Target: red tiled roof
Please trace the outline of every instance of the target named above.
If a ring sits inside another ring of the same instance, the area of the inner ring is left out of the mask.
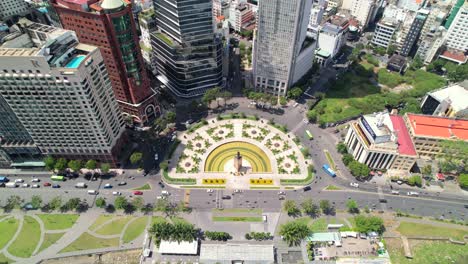
[[[434,116],[419,115],[411,114],[407,114],[408,119],[409,123],[413,130],[415,135],[451,139],[453,136],[461,140],[468,140],[468,120],[456,119]]]
[[[450,59],[457,61],[461,63],[465,63],[467,61],[467,57],[461,52],[453,52],[446,50],[440,56],[445,58]]]
[[[415,149],[407,128],[405,124],[404,120],[401,116],[395,115],[390,115],[390,117],[393,127],[393,129],[397,132],[398,148],[399,153],[405,155],[416,155],[416,151]]]

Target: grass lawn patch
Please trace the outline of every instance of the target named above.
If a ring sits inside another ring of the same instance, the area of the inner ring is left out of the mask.
[[[280,187],[278,186],[274,187],[276,186],[267,187],[251,186],[250,189],[254,189],[267,190],[273,190],[280,189]]]
[[[151,221],[151,225],[155,224],[156,223],[163,223],[168,221],[163,217],[159,216],[153,216]]]
[[[321,218],[314,220],[309,226],[312,232],[326,232],[327,230],[327,223],[326,219],[322,218]]]
[[[85,232],[77,239],[61,251],[59,252],[62,253],[69,252],[86,250],[93,249],[113,247],[118,247],[119,245],[119,238],[104,239],[95,237],[90,234],[86,232]]]
[[[262,209],[256,208],[251,209],[247,208],[228,208],[224,209],[212,209],[212,212],[215,213],[253,213],[262,214]]]
[[[102,235],[115,235],[120,234],[125,226],[133,217],[128,216],[130,217],[125,217],[117,218],[114,220],[106,224],[100,228],[95,231],[95,233]]]
[[[59,230],[71,228],[76,222],[79,217],[79,215],[75,214],[39,214],[37,215],[43,222],[46,230]]]
[[[289,186],[288,186],[284,188],[287,190],[292,190],[296,188]]]
[[[404,251],[402,247],[397,249],[393,248],[389,248],[389,252],[392,263],[405,264],[410,264],[445,263],[466,263],[468,256],[468,245],[461,245],[453,244],[446,242],[423,242],[411,248],[413,259],[407,259],[404,255]]]
[[[142,234],[146,227],[146,225],[148,218],[144,216],[145,217],[140,217],[132,222],[128,225],[123,236],[123,241],[124,243],[128,243],[132,241]]]
[[[280,184],[283,185],[307,185],[311,183],[314,179],[315,173],[314,175],[313,166],[309,166],[308,169],[308,174],[306,178],[304,179],[280,179]],[[293,189],[292,186],[291,189]],[[287,186],[286,189],[288,188]]]
[[[174,178],[170,177],[167,171],[168,170],[163,170],[163,172],[162,174],[165,182],[169,183],[167,184],[187,185],[192,185],[196,184],[196,179],[192,178]]]
[[[324,189],[327,190],[340,190],[342,189],[334,185],[329,185]]]
[[[4,254],[0,253],[0,263],[5,264],[15,263],[16,262],[6,257]]]
[[[174,216],[170,218],[171,220],[174,224],[178,222],[186,223],[190,223],[188,221],[183,218],[175,216]]]
[[[12,243],[8,249],[9,253],[15,256],[20,257],[27,258],[31,256],[35,249],[40,239],[41,233],[40,226],[38,222],[33,218],[29,216],[25,216],[22,229],[19,234],[15,241]]]
[[[53,244],[61,238],[65,233],[46,233],[44,237],[44,240],[40,247],[40,248],[38,252],[40,252],[45,249],[52,245]]]
[[[96,228],[105,223],[105,222],[110,220],[116,217],[117,216],[109,215],[99,215],[99,216],[95,221],[89,228],[89,230],[94,231],[95,231]]]
[[[16,232],[18,228],[19,224],[19,221],[13,217],[11,218],[0,222],[0,249],[2,249],[12,238]]]
[[[242,216],[236,217],[224,217],[214,216],[212,220],[214,221],[223,222],[261,222],[263,221],[262,217],[240,217]]]
[[[428,224],[422,224],[407,222],[402,221],[397,229],[398,233],[399,231],[402,235],[409,236],[425,236],[446,237],[450,237],[457,240],[463,240],[463,235],[468,235],[468,231],[457,229],[452,228],[440,227]]]
[[[144,190],[151,190],[151,188],[150,184],[147,183],[142,186],[132,189],[133,190],[141,190],[139,191]]]
[[[334,161],[329,152],[325,150],[324,152],[327,159],[330,165],[333,170],[336,170],[336,166]]]

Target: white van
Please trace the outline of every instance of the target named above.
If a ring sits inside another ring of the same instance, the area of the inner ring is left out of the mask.
[[[88,192],[87,190],[88,194],[93,195],[97,195],[99,192],[96,190],[88,190]]]
[[[170,194],[168,191],[164,190],[161,192],[161,195],[165,196],[169,196]]]
[[[266,223],[267,221],[267,215],[262,215],[263,222]]]

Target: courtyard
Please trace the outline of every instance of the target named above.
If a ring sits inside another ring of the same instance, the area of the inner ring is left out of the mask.
[[[170,161],[166,177],[171,179],[171,183],[176,187],[193,188],[257,189],[265,189],[298,188],[311,182],[313,177],[311,169],[312,161],[302,153],[307,153],[293,134],[276,127],[267,120],[244,115],[244,118],[214,118],[195,124],[189,129],[178,135],[180,142]]]

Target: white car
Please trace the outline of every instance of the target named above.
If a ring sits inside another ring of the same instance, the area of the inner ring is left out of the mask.
[[[23,189],[24,188],[27,188],[31,186],[27,183],[26,183],[22,184]]]
[[[115,196],[119,196],[123,193],[116,191],[115,191],[111,193]]]
[[[13,182],[18,183],[22,183],[25,181],[22,179],[15,179],[15,181]]]
[[[208,193],[212,193],[215,191],[212,189],[207,189],[206,192]]]
[[[161,193],[161,195],[165,196],[169,196],[171,194],[167,191],[163,190]]]
[[[278,195],[286,195],[284,191],[280,191],[279,190]]]
[[[419,193],[411,191],[412,192],[407,192],[407,195],[410,196],[417,196],[415,197],[419,196]]]
[[[162,200],[160,199],[164,200],[167,199],[166,196],[157,196],[156,199],[158,200]]]
[[[36,178],[34,178],[33,177],[32,182],[40,182],[40,179]]]
[[[34,184],[30,187],[33,188],[40,188],[40,185],[36,184]]]
[[[399,191],[395,190],[393,190],[392,189],[391,194],[395,195],[399,195]]]
[[[357,188],[359,187],[359,184],[357,183],[352,182],[351,184],[350,182],[350,186]]]
[[[399,180],[397,182],[398,186],[399,185],[403,184],[403,182]]]
[[[234,193],[241,193],[242,191],[238,189],[234,190]]]
[[[159,158],[158,154],[156,153],[154,157],[155,160],[157,161]]]

